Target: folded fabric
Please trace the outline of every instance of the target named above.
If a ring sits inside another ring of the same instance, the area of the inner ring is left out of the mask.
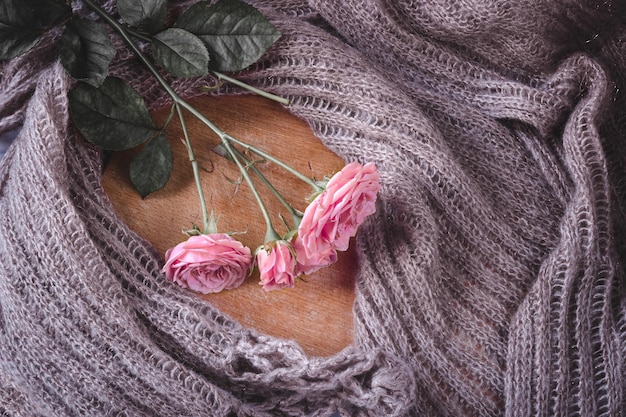
[[[348,161],[376,162],[382,187],[376,213],[363,225],[356,238],[360,265],[356,285],[354,345],[329,358],[307,357],[295,342],[276,339],[240,325],[207,303],[163,278],[161,255],[119,220],[101,186],[100,152],[82,141],[68,117],[67,93],[74,85],[54,56],[53,34],[24,56],[0,65],[0,134],[20,127],[20,133],[0,164],[0,414],[14,416],[117,415],[202,416],[619,416],[626,410],[626,300],[624,274],[626,223],[626,6],[616,1],[393,1],[263,0],[254,2],[284,34],[263,60],[237,78],[290,99],[289,111],[306,120],[323,143]],[[167,105],[167,98],[137,61],[120,45],[111,71],[139,89],[153,110]],[[198,94],[201,78],[174,83],[184,97]]]

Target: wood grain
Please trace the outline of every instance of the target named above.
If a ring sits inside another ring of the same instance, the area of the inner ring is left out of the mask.
[[[340,254],[337,264],[297,281],[295,288],[268,292],[261,290],[256,272],[238,289],[200,296],[243,324],[277,337],[296,340],[309,355],[326,356],[337,352],[353,342],[352,306],[354,298],[354,276],[358,265],[354,250]],[[179,123],[174,118],[166,129],[174,155],[173,175],[165,188],[143,199],[133,190],[128,178],[127,167],[133,152],[116,153],[105,169],[103,185],[119,215],[130,227],[153,244],[162,253],[186,238],[180,231],[201,222],[201,213],[192,172],[185,147],[180,140],[183,136]],[[342,169],[343,161],[323,146],[304,122],[294,117],[279,105],[259,97],[243,96],[239,97],[204,97],[193,100],[193,104],[222,129],[238,139],[248,142],[281,159],[301,172],[318,179]],[[212,149],[220,141],[203,125],[189,114],[186,120],[200,169],[208,206],[221,218],[218,225],[221,232],[246,232],[236,237],[253,250],[263,241],[265,225],[248,186],[239,182],[240,177],[235,165],[214,153]],[[306,206],[305,199],[311,191],[309,187],[274,165],[262,161],[256,165],[292,204],[302,211]],[[258,187],[270,212],[287,216],[284,209],[259,183]],[[153,114],[160,127],[169,114],[169,108]],[[280,234],[282,222],[276,216],[274,223]]]

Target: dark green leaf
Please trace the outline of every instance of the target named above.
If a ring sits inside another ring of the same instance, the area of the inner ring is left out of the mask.
[[[34,15],[35,11],[27,1],[17,0],[5,0],[0,3],[0,22],[6,25],[19,26],[25,26],[28,24],[28,20]]]
[[[131,26],[144,30],[150,33],[156,32],[162,28],[166,15],[167,7],[167,0],[117,0],[117,10],[123,20]]]
[[[71,10],[65,3],[54,0],[1,0],[0,5],[0,60],[10,59],[24,53],[35,45],[46,30],[72,15]]]
[[[30,4],[34,11],[34,19],[31,23],[45,29],[50,28],[71,17],[73,12],[67,2],[60,0],[29,0],[25,2],[20,0],[21,7],[24,7],[25,3]]]
[[[208,67],[215,70],[229,72],[242,70],[257,61],[282,34],[255,8],[239,0],[220,0],[212,6],[208,1],[201,1],[193,5],[183,13],[175,23],[175,27],[183,28],[199,37],[207,47],[211,60]]]
[[[130,178],[133,185],[143,198],[149,194],[162,188],[168,182],[172,169],[172,153],[168,142],[164,134],[160,133],[159,135],[149,142],[146,145],[136,156],[130,164]]]
[[[39,40],[41,36],[41,32],[32,30],[10,27],[0,23],[0,60],[6,60],[18,56],[33,47]]]
[[[85,81],[95,86],[100,86],[107,76],[109,65],[116,53],[115,49],[109,38],[107,33],[101,25],[93,21],[77,19],[68,23],[59,43],[60,57],[62,64],[71,76],[75,79]]]
[[[147,107],[143,99],[134,89],[118,78],[108,76],[99,89],[85,83],[81,83],[69,93],[69,106],[73,121],[85,139],[105,149],[114,150],[122,150],[134,147],[146,141],[157,133],[156,126],[152,120]]]
[[[209,56],[205,46],[199,38],[189,32],[178,28],[170,28],[155,35],[152,46],[152,51],[156,62],[173,75],[177,77],[190,77],[208,74],[208,66]]]

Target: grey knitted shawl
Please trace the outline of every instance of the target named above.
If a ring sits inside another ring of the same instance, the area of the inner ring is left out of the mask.
[[[100,153],[82,142],[68,118],[66,94],[72,83],[62,70],[47,38],[25,57],[0,66],[0,132],[22,128],[0,165],[0,414],[4,416],[126,415],[133,416],[612,416],[626,415],[626,299],[624,279],[626,208],[626,17],[624,1],[486,0],[341,0],[265,0],[256,2],[285,35],[260,63],[238,77],[291,99],[290,112],[306,120],[326,146],[348,160],[371,161],[378,165],[382,184],[378,209],[356,236],[360,262],[354,308],[355,344],[329,358],[307,357],[295,342],[276,339],[245,328],[197,297],[164,280],[159,270],[163,261],[150,245],[131,232],[116,216],[100,185]],[[154,110],[168,102],[136,61],[120,46],[113,70],[141,90]],[[195,94],[197,79],[175,84],[184,96]]]

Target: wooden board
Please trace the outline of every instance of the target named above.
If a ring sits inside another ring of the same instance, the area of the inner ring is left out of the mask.
[[[336,264],[297,281],[295,288],[268,292],[262,291],[256,271],[239,289],[200,296],[243,324],[274,336],[296,340],[308,354],[316,356],[330,355],[349,345],[353,339],[352,307],[354,296],[354,277],[358,265],[353,249],[341,254]],[[105,169],[103,185],[121,218],[134,230],[153,244],[162,253],[186,238],[180,231],[203,222],[192,172],[185,147],[181,142],[183,134],[175,117],[166,129],[174,155],[173,175],[166,187],[142,200],[132,188],[126,171],[133,152],[116,153]],[[344,164],[342,160],[323,146],[304,122],[291,115],[278,104],[259,97],[244,96],[240,97],[203,97],[190,101],[207,117],[232,136],[252,144],[284,161],[301,172],[316,178],[331,174],[341,169]],[[208,206],[220,217],[219,232],[246,232],[236,237],[253,250],[262,242],[266,227],[248,186],[243,183],[237,186],[240,176],[235,165],[214,153],[211,149],[220,142],[201,122],[187,114],[186,123],[201,170],[202,180]],[[303,210],[306,206],[305,198],[312,192],[309,187],[274,165],[263,162],[256,165],[295,207]],[[287,215],[284,208],[258,182],[264,201],[272,213]],[[153,114],[159,127],[169,115],[169,108]],[[280,234],[284,232],[277,216],[274,223]]]

